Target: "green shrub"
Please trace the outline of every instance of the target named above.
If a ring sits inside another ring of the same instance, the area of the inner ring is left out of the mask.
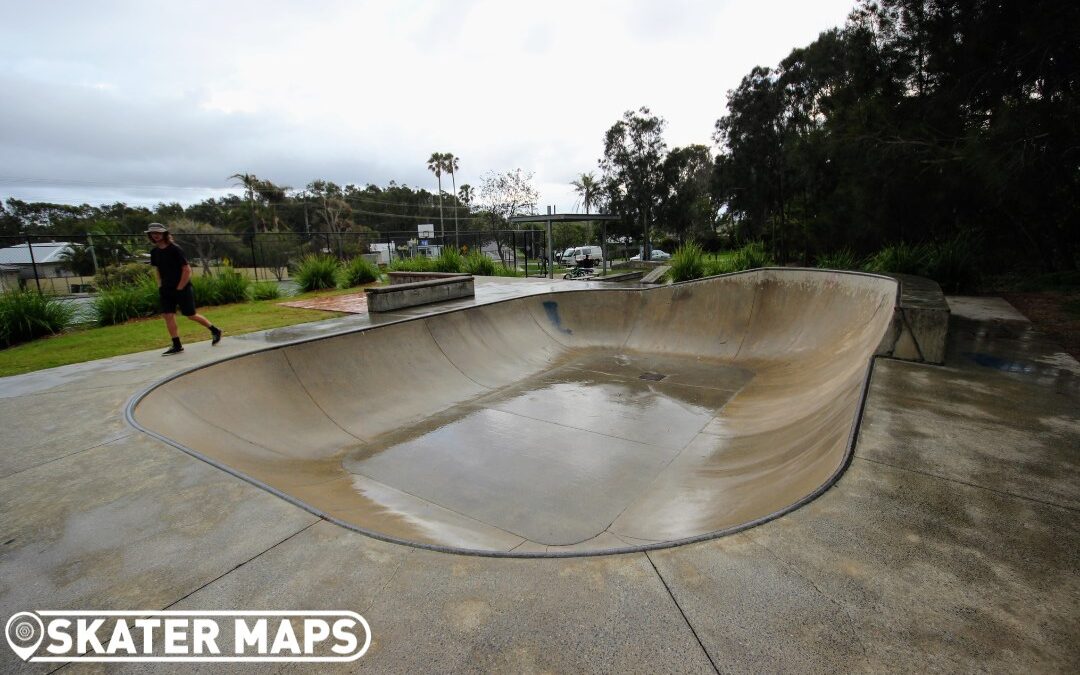
[[[464,258],[463,270],[469,274],[485,276],[496,276],[496,264],[490,256],[474,251]]]
[[[425,272],[435,271],[435,259],[424,256],[416,256],[411,258],[397,258],[391,263],[390,268],[392,271]]]
[[[295,263],[295,269],[292,274],[293,278],[301,290],[305,292],[334,288],[336,286],[338,270],[341,263],[335,258],[330,256],[314,254],[308,254]]]
[[[191,282],[196,306],[201,307],[212,306],[222,304],[221,295],[221,289],[213,277],[205,276],[191,277]]]
[[[146,278],[141,284],[121,286],[101,291],[94,300],[93,306],[97,324],[101,326],[120,324],[132,319],[154,315],[159,309],[160,304],[158,287],[156,281]]]
[[[146,280],[156,280],[154,269],[145,263],[126,263],[128,264],[111,265],[104,267],[94,277],[94,284],[99,289],[109,289],[127,286],[137,286]]]
[[[350,288],[380,280],[380,274],[378,266],[362,257],[358,256],[348,262],[342,269],[340,273],[340,281],[339,286],[343,288]]]
[[[51,294],[43,294],[30,290],[17,290],[0,294],[0,347],[6,347],[38,338],[46,335],[57,334],[71,325],[75,312],[74,305]]]
[[[248,292],[251,282],[248,278],[236,271],[227,268],[214,277],[212,282],[216,289],[216,303],[202,303],[204,307],[213,304],[227,304],[248,301]],[[201,304],[197,302],[197,306]]]
[[[979,246],[969,236],[962,234],[949,240],[934,245],[928,252],[925,268],[925,275],[938,282],[944,292],[951,293],[974,289],[979,281],[975,262]]]
[[[816,265],[819,268],[839,270],[859,270],[861,266],[859,259],[853,250],[846,248],[817,256]]]
[[[445,246],[434,262],[434,271],[446,273],[458,273],[462,272],[464,265],[464,259],[462,255],[454,249]]]
[[[876,273],[884,273],[926,275],[930,251],[925,245],[911,245],[904,242],[896,244],[888,245],[871,255],[864,265],[865,271]]]
[[[771,266],[775,265],[775,261],[762,242],[751,242],[738,249],[724,254],[705,262],[705,273],[710,276],[720,274],[724,274]]]
[[[669,274],[673,281],[677,282],[700,278],[705,276],[706,270],[704,253],[700,245],[691,241],[678,248],[668,262],[670,267]]]
[[[518,277],[522,275],[517,269],[500,264],[496,264],[494,268],[493,276],[504,277]]]
[[[738,271],[767,267],[775,265],[775,262],[771,255],[766,249],[764,243],[760,242],[750,242],[735,252],[734,259],[734,263]]]
[[[731,273],[737,271],[735,264],[735,252],[723,253],[711,258],[707,258],[703,261],[704,267],[704,276],[712,276]]]
[[[281,297],[280,287],[276,282],[271,281],[253,283],[250,288],[250,293],[253,300],[271,300]]]

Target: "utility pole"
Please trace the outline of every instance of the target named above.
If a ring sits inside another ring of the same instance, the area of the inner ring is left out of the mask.
[[[553,279],[553,264],[554,262],[552,244],[552,222],[550,218],[546,222],[546,250],[548,277],[549,279]],[[547,206],[547,215],[551,216],[553,212],[553,206]]]

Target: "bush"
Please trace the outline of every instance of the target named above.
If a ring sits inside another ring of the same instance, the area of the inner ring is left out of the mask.
[[[474,251],[464,258],[463,268],[465,272],[475,275],[492,276],[496,276],[496,263],[489,256]]]
[[[221,289],[213,277],[203,276],[192,277],[191,282],[193,290],[196,307],[204,307],[222,304],[221,295]]]
[[[248,301],[248,292],[251,282],[248,278],[232,269],[225,269],[211,280],[216,289],[216,303],[203,303],[205,307],[214,304],[226,304]],[[196,302],[197,306],[201,303]]]
[[[345,288],[349,288],[379,280],[380,274],[378,266],[363,258],[358,256],[348,262],[342,269],[340,275],[340,287]]]
[[[272,281],[253,283],[250,288],[251,297],[255,300],[269,300],[281,297],[280,285]]]
[[[145,263],[126,263],[128,264],[110,265],[105,267],[94,276],[95,286],[99,289],[109,289],[127,286],[137,286],[147,280],[156,281],[156,276],[152,267]]]
[[[397,258],[391,263],[390,268],[392,271],[425,272],[435,271],[435,259],[429,258],[425,256],[417,256],[410,258]]]
[[[884,273],[925,275],[930,252],[927,246],[919,245],[912,245],[903,242],[886,246],[875,253],[867,260],[864,266],[865,271],[876,273]]]
[[[678,248],[667,263],[670,267],[669,275],[672,280],[677,282],[700,278],[705,276],[706,270],[703,248],[695,242],[691,241]]]
[[[493,275],[500,277],[517,277],[522,276],[516,268],[512,268],[501,264],[495,264]]]
[[[0,347],[7,347],[48,335],[59,333],[71,325],[75,312],[75,306],[51,294],[43,294],[29,290],[17,290],[0,294]]]
[[[160,304],[157,282],[146,278],[141,284],[122,286],[102,291],[94,300],[93,304],[97,325],[102,326],[120,324],[134,318],[150,316],[157,312]]]
[[[979,281],[975,263],[978,247],[971,237],[962,234],[932,247],[927,256],[925,275],[937,281],[945,293],[956,293],[966,290],[973,290]]]
[[[766,250],[765,245],[761,242],[750,242],[735,252],[734,263],[738,271],[773,266],[775,262],[770,253]]]
[[[771,266],[776,263],[761,242],[750,242],[739,249],[719,256],[705,263],[707,275],[723,274]]]
[[[446,273],[458,273],[462,272],[464,265],[464,259],[459,252],[451,248],[444,247],[439,255],[434,261],[434,271]]]
[[[335,258],[330,256],[314,254],[308,254],[295,263],[295,269],[292,276],[302,291],[306,292],[334,288],[336,284],[338,271],[341,263]]]
[[[861,268],[860,262],[856,254],[850,248],[845,248],[840,250],[818,256],[816,262],[816,267],[821,268],[839,270],[857,270]]]

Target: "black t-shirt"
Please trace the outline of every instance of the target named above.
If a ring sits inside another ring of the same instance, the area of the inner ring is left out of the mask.
[[[167,247],[163,248],[154,247],[151,251],[151,265],[157,268],[160,274],[163,288],[176,289],[181,278],[183,268],[188,262],[182,250],[176,245],[170,243]]]

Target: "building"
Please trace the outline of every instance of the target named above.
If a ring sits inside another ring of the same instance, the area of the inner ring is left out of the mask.
[[[39,280],[69,277],[75,276],[71,271],[64,268],[64,252],[72,249],[73,245],[69,242],[43,242],[32,244],[32,258],[30,246],[23,244],[0,249],[0,266],[3,270],[4,287],[8,288],[9,276],[15,276],[19,285],[34,284],[36,267],[36,276]]]

